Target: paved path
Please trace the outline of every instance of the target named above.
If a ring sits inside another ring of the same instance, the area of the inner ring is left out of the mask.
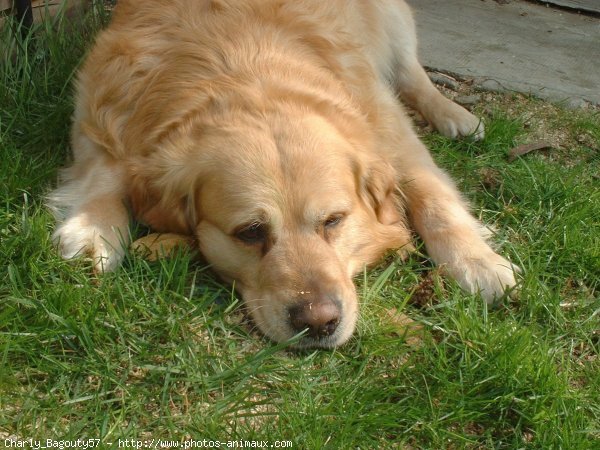
[[[562,101],[573,107],[582,106],[586,101],[600,106],[600,18],[573,13],[523,1],[513,0],[507,3],[490,0],[408,0],[415,12],[420,40],[420,60],[424,66],[441,71],[474,78],[477,85],[490,90],[506,90],[528,93],[553,101]]]

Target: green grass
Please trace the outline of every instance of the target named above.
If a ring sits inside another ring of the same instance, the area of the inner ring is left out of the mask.
[[[358,280],[362,314],[356,334],[347,345],[332,351],[294,352],[261,338],[243,316],[243,308],[229,287],[220,284],[203,264],[184,252],[173,259],[150,263],[130,255],[118,272],[95,278],[84,263],[66,263],[58,257],[50,242],[53,220],[43,205],[43,195],[55,182],[58,167],[67,160],[73,74],[102,19],[92,14],[78,32],[60,21],[38,30],[28,48],[9,39],[10,30],[2,30],[2,48],[12,45],[0,66],[0,274],[0,448],[9,436],[21,439],[101,439],[101,448],[118,448],[118,439],[290,440],[295,448],[495,448],[584,449],[600,448],[599,286],[600,274],[600,193],[598,189],[600,118],[596,112],[567,112],[554,107],[547,120],[564,132],[566,144],[548,153],[534,153],[508,164],[507,151],[532,133],[522,115],[510,115],[503,106],[506,101],[518,103],[525,109],[538,107],[540,102],[520,97],[499,102],[488,117],[487,138],[481,143],[453,142],[433,134],[425,137],[439,163],[450,171],[483,219],[496,227],[498,248],[525,269],[519,300],[490,310],[478,297],[464,294],[453,283],[441,280],[424,257],[414,256],[404,263],[390,257]],[[387,312],[396,307],[423,327],[421,343],[405,338]]]

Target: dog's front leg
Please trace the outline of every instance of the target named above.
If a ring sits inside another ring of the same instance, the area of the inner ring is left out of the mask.
[[[473,293],[478,292],[489,302],[503,295],[507,289],[512,289],[516,286],[515,273],[520,270],[505,258],[497,254],[486,241],[489,231],[468,212],[468,208],[451,180],[433,161],[427,149],[413,133],[407,133],[398,143],[401,150],[394,155],[395,162],[400,178],[400,189],[404,197],[412,224],[423,240],[428,253],[435,263],[443,267],[444,271],[457,281],[463,289]]]
[[[91,257],[95,272],[113,271],[119,264],[130,241],[129,228],[129,214],[125,203],[124,184],[125,175],[123,169],[103,158],[100,153],[86,161],[86,168],[81,162],[66,170],[66,181],[50,195],[48,201],[59,222],[53,238],[65,260],[81,256]]]

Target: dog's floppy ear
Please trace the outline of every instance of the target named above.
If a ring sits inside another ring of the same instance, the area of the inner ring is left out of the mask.
[[[396,177],[393,167],[387,162],[380,160],[366,162],[359,171],[360,175],[360,182],[361,196],[364,200],[372,209],[379,222],[385,225],[389,225],[397,223],[403,220],[397,195]]]
[[[150,186],[146,183],[143,183],[139,182],[133,182],[130,188],[129,195],[130,206],[135,219],[150,227],[153,231],[160,232],[167,232],[176,233],[184,235],[193,235],[196,222],[195,195],[193,192],[188,195],[178,195],[174,193],[167,195]]]

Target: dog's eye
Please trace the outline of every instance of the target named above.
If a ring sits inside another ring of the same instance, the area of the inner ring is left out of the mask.
[[[243,226],[240,230],[235,233],[235,237],[241,241],[248,244],[253,244],[262,243],[266,240],[267,234],[267,225],[260,223],[253,223],[247,226]]]
[[[327,218],[324,223],[324,227],[327,228],[332,228],[340,224],[345,215],[342,214],[334,214]]]

